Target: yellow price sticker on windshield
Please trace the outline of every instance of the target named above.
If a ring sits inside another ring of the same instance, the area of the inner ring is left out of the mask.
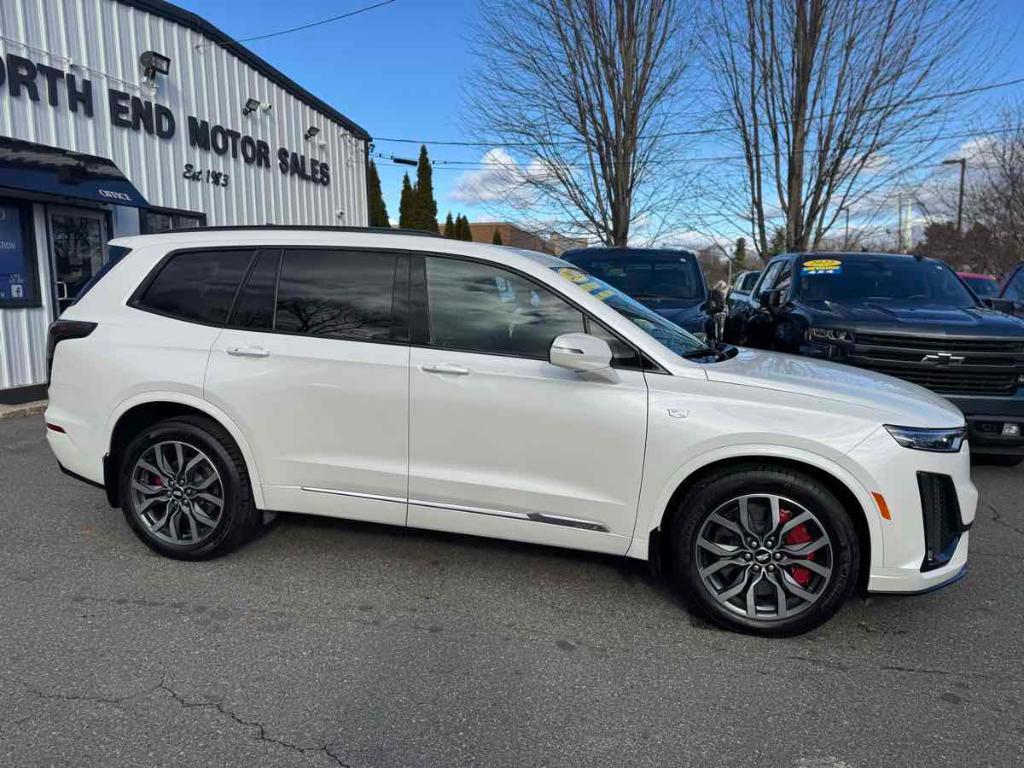
[[[560,268],[558,271],[559,274],[569,280],[575,283],[583,283],[589,279],[587,275],[580,271],[568,268]]]
[[[802,266],[802,273],[806,275],[825,275],[840,274],[842,270],[842,261],[834,259],[817,259],[806,261]]]

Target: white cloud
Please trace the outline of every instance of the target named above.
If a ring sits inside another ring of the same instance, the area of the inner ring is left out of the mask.
[[[529,186],[530,181],[542,179],[546,174],[542,163],[535,158],[525,165],[519,164],[504,148],[494,148],[487,151],[480,160],[481,169],[466,171],[456,180],[448,196],[450,200],[468,205],[507,203],[519,207],[529,206],[536,200],[536,196]]]

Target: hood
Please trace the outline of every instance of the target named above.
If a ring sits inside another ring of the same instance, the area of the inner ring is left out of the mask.
[[[703,331],[708,318],[708,314],[704,307],[706,299],[680,299],[644,299],[640,300],[643,304],[677,325],[688,330],[696,329]]]
[[[877,412],[879,422],[913,427],[936,428],[961,426],[965,423],[962,413],[948,401],[926,389],[902,380],[858,368],[792,355],[742,348],[732,359],[705,366],[705,372],[710,380],[740,385],[770,389],[855,405]]]
[[[1024,322],[994,310],[983,307],[960,308],[902,303],[881,303],[861,302],[848,304],[833,302],[804,303],[813,324],[843,326],[855,330],[903,333],[918,332],[934,335],[1001,337],[1007,336],[1020,337],[1024,330]]]

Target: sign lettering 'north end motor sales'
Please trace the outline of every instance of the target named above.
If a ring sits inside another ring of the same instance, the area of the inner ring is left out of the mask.
[[[35,103],[44,99],[53,108],[61,107],[61,83],[67,110],[93,118],[95,105],[92,84],[88,79],[79,79],[73,74],[8,53],[5,60],[0,59],[0,92],[6,82],[8,94],[14,98],[25,96]],[[188,144],[196,149],[242,160],[245,164],[266,168],[273,167],[270,147],[265,141],[191,115],[187,117]],[[107,105],[110,122],[115,126],[168,139],[175,137],[178,123],[172,111],[166,106],[111,88],[107,92]],[[326,186],[330,183],[330,168],[328,162],[307,157],[286,147],[279,147],[275,154],[276,165],[282,174],[297,176],[315,184]]]

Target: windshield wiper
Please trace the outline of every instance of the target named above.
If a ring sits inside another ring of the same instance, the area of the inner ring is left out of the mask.
[[[681,356],[685,359],[690,359],[694,357],[704,357],[713,354],[717,354],[717,350],[709,346],[704,346],[682,354]]]

